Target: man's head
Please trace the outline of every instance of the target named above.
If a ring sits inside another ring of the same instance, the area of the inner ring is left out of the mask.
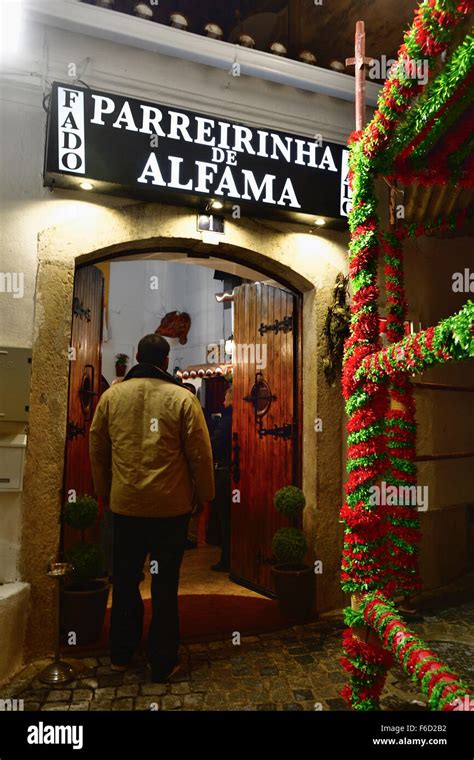
[[[139,342],[136,357],[137,361],[154,365],[159,367],[164,370],[168,369],[170,345],[163,337],[156,334],[150,334],[143,337]]]

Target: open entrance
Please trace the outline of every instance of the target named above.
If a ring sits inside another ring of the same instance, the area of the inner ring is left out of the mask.
[[[196,256],[182,251],[125,254],[75,269],[64,491],[66,500],[72,491],[77,496],[94,493],[88,446],[88,433],[99,397],[113,383],[121,382],[124,373],[134,365],[138,342],[143,335],[158,332],[170,343],[169,372],[182,381],[199,398],[212,439],[229,413],[227,389],[232,388],[231,424],[226,428],[228,456],[216,461],[216,500],[207,504],[198,519],[192,519],[180,577],[180,604],[183,637],[191,637],[231,630],[254,631],[279,623],[271,572],[273,534],[288,522],[274,509],[273,494],[284,485],[301,484],[301,406],[299,374],[301,365],[300,296],[271,277],[232,260],[203,255]],[[87,539],[101,543],[106,559],[106,569],[113,579],[111,515],[101,503],[98,525],[87,531]],[[77,529],[66,526],[61,537],[65,553],[80,537]],[[150,572],[146,565],[140,591],[147,607],[150,594]],[[211,569],[221,563],[230,530],[230,567]]]

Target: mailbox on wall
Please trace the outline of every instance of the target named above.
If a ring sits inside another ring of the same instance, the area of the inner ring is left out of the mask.
[[[14,422],[19,421],[24,421],[28,420],[31,368],[31,349],[27,348],[7,347],[0,347],[0,421]]]
[[[24,468],[27,437],[23,432],[19,434],[3,435],[0,438],[0,492],[18,492],[22,490],[22,485]]]

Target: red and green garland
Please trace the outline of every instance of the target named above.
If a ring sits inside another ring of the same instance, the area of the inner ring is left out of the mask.
[[[349,176],[354,201],[349,220],[351,236],[349,251],[349,271],[353,294],[351,333],[345,344],[342,384],[348,417],[348,478],[345,503],[341,510],[341,519],[345,525],[341,582],[344,591],[358,594],[370,592],[393,594],[397,589],[409,594],[419,587],[416,547],[419,540],[418,517],[401,506],[376,508],[370,501],[371,489],[385,477],[390,484],[403,485],[414,483],[416,475],[414,463],[415,435],[414,402],[407,375],[435,363],[472,355],[473,304],[469,304],[457,315],[417,336],[402,337],[406,308],[403,283],[400,241],[406,236],[419,234],[419,226],[404,227],[392,237],[383,239],[388,297],[387,336],[394,344],[381,352],[379,333],[377,266],[379,250],[379,221],[376,209],[375,179],[377,164],[411,102],[422,88],[407,72],[413,62],[425,60],[431,72],[435,59],[446,49],[454,28],[474,6],[474,1],[424,0],[417,9],[414,23],[399,51],[399,57],[382,91],[377,112],[365,130],[350,136]],[[383,648],[361,642],[352,627],[344,635],[344,666],[352,678],[344,693],[355,709],[376,709],[389,663]],[[443,226],[435,223],[429,231],[443,231]],[[430,697],[435,687],[428,678]]]
[[[469,223],[474,217],[474,205],[470,205],[446,216],[442,215],[430,221],[421,223],[412,223],[408,224],[399,222],[398,228],[392,233],[384,233],[381,239],[387,241],[390,245],[390,235],[393,234],[400,242],[406,238],[417,238],[421,236],[425,236],[460,232],[465,224]]]
[[[404,372],[400,372],[388,385],[388,391],[391,404],[385,418],[385,434],[389,465],[385,478],[387,484],[398,487],[415,485],[417,472],[415,463],[416,445],[415,405],[412,385]],[[394,590],[408,596],[419,590],[421,586],[418,557],[421,535],[416,505],[403,504],[395,506],[383,505],[382,509],[387,527],[386,545],[388,552],[388,567],[392,574]],[[388,341],[393,344],[403,338],[407,308],[404,285],[402,244],[399,238],[393,234],[387,232],[382,238],[382,247],[384,254],[384,269],[387,297],[387,323],[386,332]]]
[[[453,670],[437,657],[435,653],[426,647],[425,643],[410,630],[395,609],[394,604],[379,593],[366,595],[360,616],[364,622],[376,631],[384,648],[392,653],[395,660],[416,683],[421,684],[421,688],[428,700],[429,706],[434,710],[451,710],[455,708],[456,701],[472,694],[469,688]]]
[[[395,131],[389,147],[378,157],[376,170],[386,176],[399,179],[407,184],[417,181],[426,184],[463,180],[463,184],[469,185],[473,180],[464,164],[469,153],[469,141],[472,136],[472,123],[468,110],[474,95],[474,40],[468,34],[463,42],[457,47],[438,76],[427,86],[415,106]]]
[[[392,656],[380,646],[360,641],[350,626],[343,634],[343,647],[344,655],[341,659],[342,666],[350,675],[350,683],[343,688],[341,694],[354,710],[374,710],[379,709],[379,700],[386,678],[387,671],[392,663]]]
[[[441,321],[437,326],[407,337],[378,352],[364,358],[354,374],[354,385],[370,382],[378,384],[395,377],[401,372],[414,375],[429,367],[455,360],[461,360],[474,357],[474,302],[468,300],[459,312]]]

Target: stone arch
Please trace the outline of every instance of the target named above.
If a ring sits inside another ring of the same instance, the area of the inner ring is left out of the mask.
[[[20,566],[22,580],[31,583],[31,609],[27,629],[25,655],[28,660],[52,651],[54,639],[54,586],[46,574],[47,562],[57,556],[60,533],[60,517],[67,415],[68,381],[68,348],[70,343],[72,298],[75,266],[119,255],[171,249],[195,252],[209,252],[212,256],[235,260],[268,274],[303,295],[303,378],[305,410],[303,432],[303,481],[308,503],[304,529],[313,535],[317,484],[314,473],[318,450],[313,428],[317,405],[316,322],[321,319],[324,297],[318,307],[315,291],[325,291],[307,246],[311,244],[314,258],[318,253],[318,243],[301,232],[301,226],[250,219],[226,220],[226,232],[219,245],[210,245],[197,230],[195,211],[162,204],[139,203],[113,209],[95,205],[88,207],[88,224],[81,220],[44,230],[38,237],[38,264],[36,290],[28,451],[24,480]],[[324,241],[324,248],[320,251],[322,271],[328,266],[336,273],[343,265],[342,245],[337,239]],[[340,445],[340,432],[335,437],[335,451]],[[328,247],[333,246],[334,254],[327,254]]]

